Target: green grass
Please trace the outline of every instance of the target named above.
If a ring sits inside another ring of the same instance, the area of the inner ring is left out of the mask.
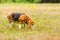
[[[20,3],[22,4],[14,3],[9,4],[11,3],[6,3],[4,4],[0,4],[0,40],[60,40],[60,10],[59,12],[60,8],[60,4],[28,4]],[[9,28],[8,23],[8,21],[6,17],[9,12],[12,12],[10,11],[17,12],[21,12],[22,13],[23,12],[30,16],[34,21],[35,23],[35,29],[33,30],[29,29],[27,25],[26,25],[25,29],[22,24],[22,29],[18,29],[18,26],[17,26],[14,28]]]

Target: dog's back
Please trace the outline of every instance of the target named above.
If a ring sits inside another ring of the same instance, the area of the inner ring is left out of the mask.
[[[18,21],[18,20],[21,15],[20,13],[13,13],[12,17],[14,21]]]

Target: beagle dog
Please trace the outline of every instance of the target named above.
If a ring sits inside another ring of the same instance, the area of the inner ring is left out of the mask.
[[[24,28],[26,23],[29,27],[29,28],[34,29],[34,21],[28,16],[24,13],[18,13],[14,12],[16,13],[12,12],[10,13],[8,13],[7,17],[10,24],[12,24],[16,22],[18,22],[19,26],[19,29],[21,29],[21,24],[24,24]]]

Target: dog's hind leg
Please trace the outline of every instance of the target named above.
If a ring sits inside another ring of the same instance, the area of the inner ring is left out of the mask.
[[[12,28],[13,22],[12,22],[7,25],[11,28]]]
[[[15,22],[13,22],[12,25],[13,29],[15,26]]]
[[[12,28],[12,26],[9,22],[8,26],[11,28]]]

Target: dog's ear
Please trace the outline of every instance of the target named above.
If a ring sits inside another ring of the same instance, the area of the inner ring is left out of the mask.
[[[31,18],[29,21],[31,24],[32,25],[34,25],[34,22]]]

